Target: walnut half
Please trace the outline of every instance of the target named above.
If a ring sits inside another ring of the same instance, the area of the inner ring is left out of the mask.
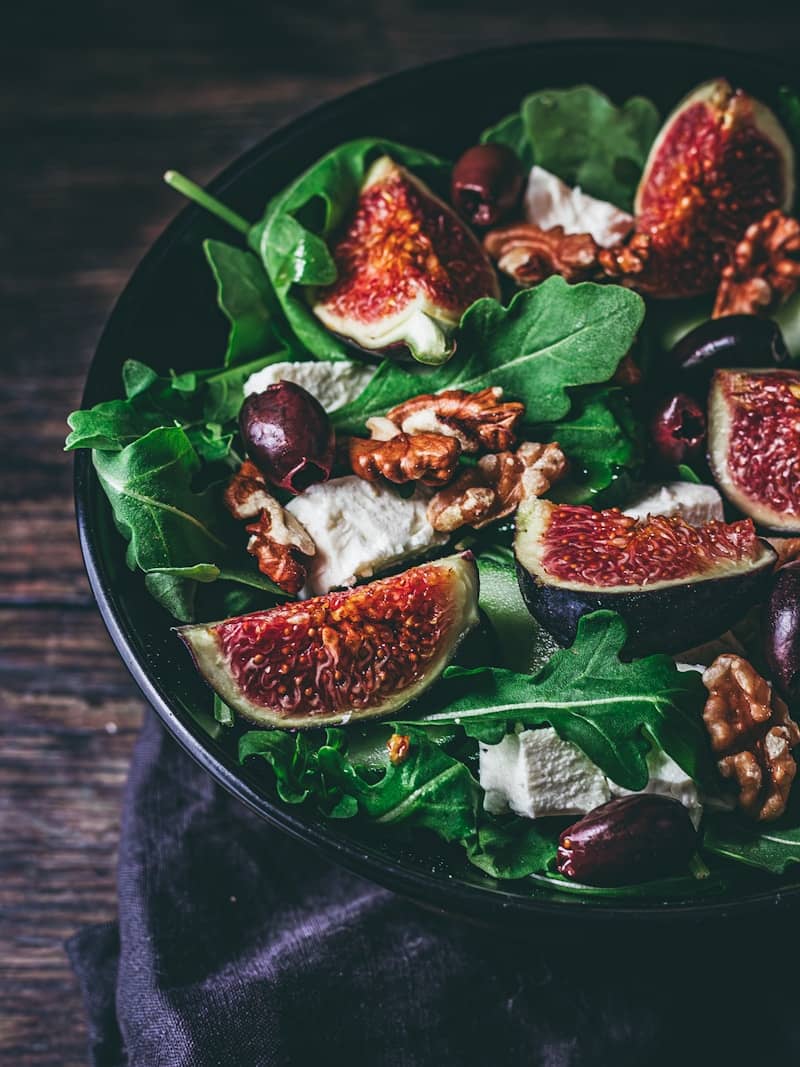
[[[760,821],[775,820],[785,811],[797,767],[791,749],[800,742],[800,730],[790,717],[785,704],[747,660],[734,654],[725,653],[717,657],[703,675],[703,681],[709,693],[702,716],[710,736],[712,749],[718,757],[718,767],[723,777],[735,780],[739,789],[738,805],[745,814]]]

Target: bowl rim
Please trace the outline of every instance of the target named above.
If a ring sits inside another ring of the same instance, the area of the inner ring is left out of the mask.
[[[74,502],[79,541],[90,588],[110,638],[141,693],[182,748],[227,791],[270,824],[318,850],[326,858],[354,873],[418,902],[474,919],[493,922],[523,915],[530,919],[569,919],[573,927],[609,928],[622,920],[671,929],[726,918],[754,916],[766,906],[784,907],[800,898],[800,884],[746,892],[734,900],[699,899],[691,902],[662,902],[651,907],[630,907],[622,901],[602,904],[571,894],[562,900],[510,894],[504,882],[471,883],[413,867],[336,833],[336,823],[316,824],[259,791],[242,775],[240,765],[226,751],[212,752],[202,726],[173,710],[168,693],[149,675],[133,647],[134,631],[122,615],[92,520],[90,503],[100,490],[88,450],[78,450],[74,458]],[[683,41],[613,37],[600,39],[582,38],[537,41],[482,49],[414,66],[364,84],[312,108],[269,133],[223,169],[206,187],[218,197],[265,156],[278,152],[320,124],[333,120],[340,109],[348,109],[371,97],[428,76],[454,70],[463,72],[492,58],[557,51],[574,55],[582,51],[607,52],[628,48],[708,56],[710,60],[733,63],[795,83],[787,65],[760,54]],[[109,312],[88,369],[81,404],[84,408],[109,397],[99,395],[95,382],[118,317],[138,296],[135,291],[202,211],[189,203],[169,222],[138,263]]]

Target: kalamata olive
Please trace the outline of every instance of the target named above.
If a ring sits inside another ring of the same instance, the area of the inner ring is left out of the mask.
[[[591,811],[561,833],[557,858],[557,870],[563,875],[589,885],[607,886],[640,883],[677,872],[686,867],[696,847],[696,833],[686,808],[673,798],[652,794],[635,794],[608,802]]]
[[[703,454],[706,435],[706,420],[704,410],[692,396],[684,393],[678,393],[659,403],[650,421],[650,430],[652,442],[660,459],[671,465],[689,463]]]
[[[315,397],[298,385],[283,380],[247,397],[241,409],[239,418],[240,430],[249,456],[270,483],[297,494],[315,482],[328,480],[334,459],[334,432],[327,415]]]
[[[779,568],[772,577],[771,589],[764,607],[762,630],[765,656],[771,677],[779,691],[789,703],[796,706],[800,695],[800,560]]]
[[[522,165],[517,155],[506,145],[489,143],[472,147],[462,155],[453,168],[451,187],[451,199],[454,207],[465,220],[478,227],[486,227],[494,225],[512,213],[520,200],[524,179]]]
[[[752,315],[740,314],[711,319],[696,327],[675,344],[665,362],[664,371],[671,381],[682,389],[704,398],[714,370],[720,368],[747,367],[769,367],[786,363],[790,357],[779,326],[773,320]]]

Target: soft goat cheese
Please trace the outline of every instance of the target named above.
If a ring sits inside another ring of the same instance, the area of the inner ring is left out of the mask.
[[[534,166],[531,170],[525,195],[525,213],[527,221],[546,230],[556,226],[562,226],[566,234],[589,233],[600,247],[611,247],[626,237],[634,225],[634,217],[612,205],[583,193],[579,187],[571,188],[553,174],[538,166]]]
[[[485,792],[484,807],[490,814],[499,814],[510,809],[520,815],[531,818],[565,814],[583,814],[615,797],[627,796],[630,792],[604,776],[577,746],[558,737],[555,729],[544,727],[506,735],[500,743],[493,745],[479,744],[479,781]],[[702,809],[695,784],[669,756],[654,748],[648,755],[649,780],[643,792],[674,797],[685,805],[695,826],[699,825]]]
[[[723,521],[724,517],[722,497],[714,487],[702,484],[695,484],[684,482],[673,482],[647,489],[643,495],[628,506],[623,512],[627,515],[636,518],[645,518],[649,515],[680,516],[690,525],[698,526],[713,520]]]
[[[287,505],[287,510],[299,520],[313,539],[317,550],[310,569],[306,589],[309,595],[320,595],[335,587],[353,584],[356,579],[368,577],[380,571],[414,558],[447,541],[447,535],[435,533],[425,514],[429,497],[418,489],[411,497],[404,498],[390,488],[352,475],[312,485]]]
[[[345,361],[282,362],[269,365],[249,376],[244,385],[244,396],[260,392],[282,380],[289,381],[302,387],[317,399],[326,411],[333,411],[356,399],[364,389],[375,373],[375,368],[349,360]]]

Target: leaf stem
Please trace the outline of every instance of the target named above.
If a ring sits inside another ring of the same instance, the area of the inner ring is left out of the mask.
[[[692,875],[696,880],[704,880],[709,877],[711,872],[709,868],[705,863],[697,851],[690,861],[689,868]]]
[[[168,170],[163,175],[164,181],[171,187],[191,201],[208,211],[245,236],[249,233],[251,226],[249,222],[224,204],[212,196],[204,189],[175,170]]]

